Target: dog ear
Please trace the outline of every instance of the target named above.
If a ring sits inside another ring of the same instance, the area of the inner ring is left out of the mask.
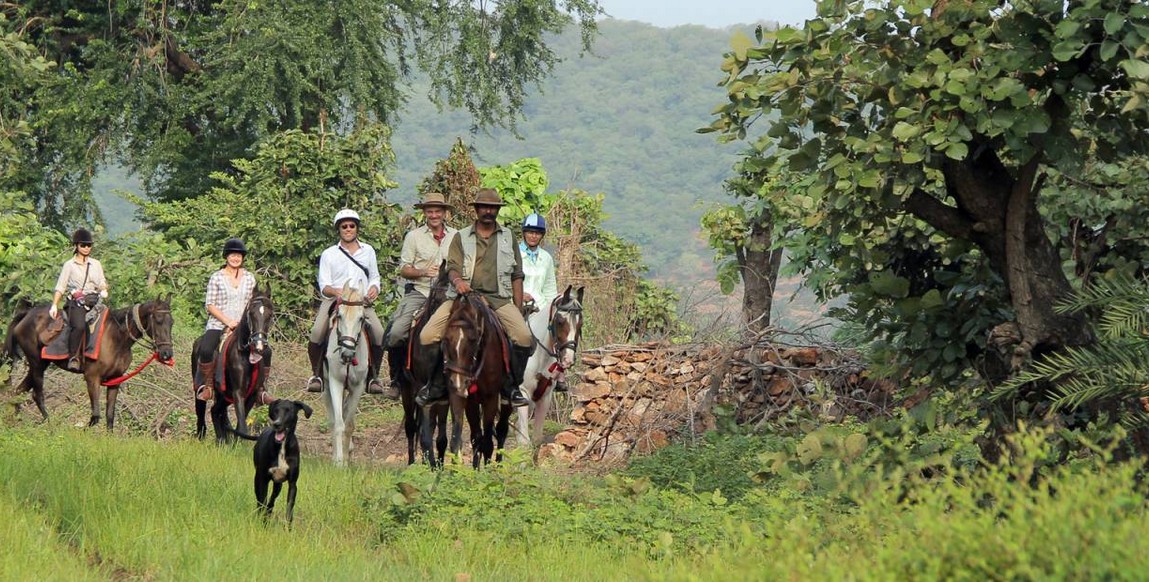
[[[306,418],[310,418],[313,412],[312,408],[306,404],[300,401],[294,401],[296,408],[303,411]]]

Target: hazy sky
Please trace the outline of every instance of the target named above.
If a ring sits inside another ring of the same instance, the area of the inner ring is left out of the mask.
[[[755,22],[759,20],[770,20],[785,24],[799,24],[815,15],[815,0],[599,0],[600,5],[614,18],[647,22],[663,28],[685,24],[697,24],[718,28],[734,24]]]

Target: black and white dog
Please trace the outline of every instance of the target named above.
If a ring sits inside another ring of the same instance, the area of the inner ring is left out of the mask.
[[[284,482],[288,483],[287,504],[287,522],[292,523],[300,466],[300,448],[295,433],[299,411],[303,411],[306,418],[310,418],[313,410],[304,402],[279,399],[269,404],[269,426],[257,437],[234,430],[236,434],[244,439],[256,441],[253,451],[253,460],[255,468],[254,489],[259,508],[266,517],[270,515]],[[268,499],[268,483],[274,484]]]

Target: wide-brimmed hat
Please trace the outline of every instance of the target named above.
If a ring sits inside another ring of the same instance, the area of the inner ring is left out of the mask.
[[[447,203],[444,195],[436,192],[425,193],[423,200],[413,205],[416,209],[423,209],[429,207],[440,207],[454,211],[454,208],[451,204]]]
[[[485,188],[478,191],[474,200],[471,204],[474,206],[478,205],[497,206],[503,206],[504,203],[497,191],[491,188]]]

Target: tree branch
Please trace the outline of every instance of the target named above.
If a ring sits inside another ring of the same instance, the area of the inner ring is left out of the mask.
[[[905,202],[905,207],[911,214],[950,236],[963,240],[972,240],[974,233],[974,223],[962,212],[956,208],[945,204],[920,189],[915,189]]]

